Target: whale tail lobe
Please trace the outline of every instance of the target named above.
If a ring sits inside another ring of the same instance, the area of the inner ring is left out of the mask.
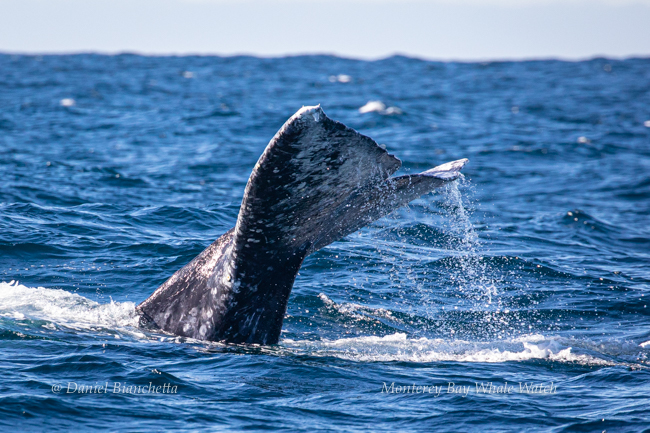
[[[205,340],[245,343],[272,344],[278,341],[289,296],[296,274],[306,256],[384,216],[414,199],[457,178],[467,160],[455,161],[418,174],[390,177],[402,163],[369,138],[327,117],[319,106],[303,108],[290,118],[272,139],[255,166],[247,184],[235,227],[217,240],[191,262],[176,273],[137,308],[145,322],[173,334]]]

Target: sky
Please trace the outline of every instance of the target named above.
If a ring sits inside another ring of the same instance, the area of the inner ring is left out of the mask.
[[[549,58],[582,59],[601,56],[612,57],[650,56],[650,0],[293,0],[0,0],[0,52],[11,53],[131,52],[146,54],[246,54],[272,56],[314,53],[366,59],[375,59],[397,54],[436,60],[488,60]]]

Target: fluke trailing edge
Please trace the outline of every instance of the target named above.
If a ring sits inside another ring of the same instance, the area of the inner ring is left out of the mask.
[[[137,307],[142,323],[176,335],[198,339],[236,343],[274,344],[278,342],[289,296],[297,273],[306,256],[390,213],[394,210],[458,177],[467,159],[450,162],[418,174],[390,177],[402,163],[371,139],[327,117],[320,106],[302,108],[286,122],[269,143],[254,168],[247,184],[235,227],[219,238],[188,264],[173,275],[146,300]]]

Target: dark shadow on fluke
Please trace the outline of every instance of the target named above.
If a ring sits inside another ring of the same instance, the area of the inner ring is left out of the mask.
[[[467,163],[467,159],[450,162],[418,174],[390,177],[402,163],[371,139],[342,124],[327,117],[319,106],[302,108],[287,121],[269,143],[253,170],[246,187],[236,225],[165,282],[146,300],[137,307],[142,326],[157,328],[172,334],[202,340],[255,344],[274,344],[278,342],[289,296],[297,273],[305,257],[384,216],[415,199],[459,177],[461,168]]]

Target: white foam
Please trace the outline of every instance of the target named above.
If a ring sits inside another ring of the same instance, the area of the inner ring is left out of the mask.
[[[385,111],[386,107],[384,103],[380,101],[370,101],[363,106],[359,108],[359,112],[362,113],[376,112],[380,112]]]
[[[381,308],[371,308],[355,303],[336,303],[323,293],[318,295],[327,308],[335,310],[339,313],[353,320],[362,321],[368,321],[375,322],[377,317],[379,317],[391,320],[394,322],[402,322],[398,318],[393,316],[391,311]]]
[[[395,361],[424,363],[442,361],[496,363],[542,359],[560,362],[593,365],[614,365],[611,362],[588,355],[572,353],[572,348],[562,345],[560,341],[537,334],[496,342],[473,342],[461,340],[428,339],[426,338],[410,339],[404,333],[396,333],[382,337],[367,336],[334,340],[308,341],[297,341],[286,339],[280,343],[288,349],[301,353],[305,352],[312,356],[330,356],[348,360],[368,362],[380,362]]]
[[[386,109],[383,114],[390,115],[397,115],[402,114],[402,110],[400,108],[393,106],[391,106]]]
[[[136,328],[139,319],[135,311],[135,304],[131,302],[112,302],[105,304],[100,304],[77,294],[58,289],[50,289],[41,287],[32,288],[13,282],[0,282],[0,316],[8,317],[18,320],[41,320],[69,328],[91,330],[101,329],[124,330],[132,334],[142,335],[128,328]],[[44,325],[48,330],[53,326]]]
[[[403,333],[396,333],[384,336],[365,336],[332,340],[326,339],[316,341],[283,339],[279,344],[290,352],[303,355],[330,357],[363,362],[385,362],[389,361],[424,362],[450,361],[463,362],[495,363],[536,359],[543,359],[558,362],[591,365],[616,365],[616,363],[590,355],[574,353],[571,340],[534,334],[516,338],[476,342],[461,340],[448,340],[437,338],[409,338]],[[32,288],[13,282],[0,282],[0,316],[18,321],[35,320],[47,322],[38,326],[43,332],[54,331],[62,327],[78,330],[107,331],[116,338],[126,335],[138,338],[148,338],[137,327],[139,318],[135,311],[135,304],[131,302],[113,302],[101,304],[74,293],[58,289]],[[322,294],[321,298],[328,305],[353,316],[366,317],[355,312],[365,309],[357,304],[338,305]],[[160,341],[206,345],[204,341],[174,337],[162,337]],[[373,312],[392,319],[390,311],[380,309]],[[640,345],[645,347],[650,341]]]
[[[381,101],[376,100],[374,101],[369,101],[363,106],[359,108],[359,112],[363,114],[368,113],[375,112],[386,115],[397,115],[402,114],[402,110],[397,107],[392,106],[388,107]]]
[[[348,83],[351,82],[351,76],[344,74],[340,74],[338,75],[332,75],[329,77],[329,81],[332,82]]]

